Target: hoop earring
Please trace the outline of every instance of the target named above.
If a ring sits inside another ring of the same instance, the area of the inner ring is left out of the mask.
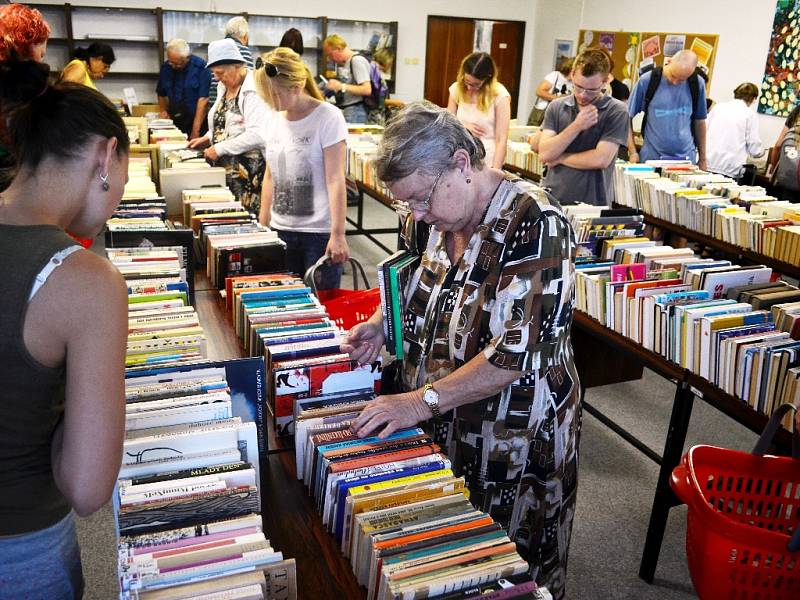
[[[470,179],[472,178],[467,177],[466,179],[466,183],[469,184],[470,184],[472,180]]]
[[[109,175],[108,174],[102,175],[101,173],[100,178],[102,183],[101,186],[104,192],[108,192],[110,188],[110,186],[108,182]]]

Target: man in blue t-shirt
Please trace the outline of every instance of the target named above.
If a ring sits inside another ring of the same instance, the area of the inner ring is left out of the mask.
[[[161,67],[156,91],[162,118],[171,118],[176,126],[192,139],[201,135],[205,119],[211,81],[211,74],[202,58],[191,54],[188,43],[181,39],[172,39],[167,46],[167,59]]]
[[[663,159],[687,159],[697,163],[701,169],[706,169],[706,129],[707,107],[704,81],[695,73],[697,66],[697,56],[693,51],[683,50],[674,55],[668,65],[664,67],[661,79],[647,110],[647,117],[643,137],[644,141],[640,153],[636,153],[631,126],[628,141],[631,162]],[[641,75],[631,94],[627,111],[631,119],[644,110],[645,98],[653,71]],[[689,83],[689,77],[698,77],[698,91],[696,104],[693,111],[691,90]]]

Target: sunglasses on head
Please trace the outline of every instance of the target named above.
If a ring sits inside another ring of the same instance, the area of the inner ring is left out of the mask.
[[[255,68],[259,69],[263,67],[267,75],[271,78],[273,78],[281,74],[277,67],[271,63],[264,61],[261,57],[257,57],[255,64]]]

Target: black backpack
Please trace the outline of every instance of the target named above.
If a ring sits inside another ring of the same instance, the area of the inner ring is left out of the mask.
[[[661,81],[663,74],[663,67],[657,67],[651,70],[651,77],[647,89],[645,93],[643,110],[644,114],[641,127],[641,131],[644,136],[647,121],[649,105],[655,95]],[[692,102],[692,110],[691,119],[692,123],[690,127],[696,148],[700,148],[698,142],[693,124],[696,119],[696,107],[699,96],[700,76],[696,70],[688,79]]]
[[[798,139],[797,130],[790,130],[786,135],[780,147],[780,152],[775,175],[776,183],[783,189],[794,191],[800,191],[800,149],[798,146]]]

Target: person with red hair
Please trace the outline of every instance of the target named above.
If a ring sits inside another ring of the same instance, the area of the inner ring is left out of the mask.
[[[40,11],[21,4],[14,3],[0,6],[0,61],[4,62],[10,59],[26,60],[30,59],[41,63],[45,55],[48,38],[51,30]]]

